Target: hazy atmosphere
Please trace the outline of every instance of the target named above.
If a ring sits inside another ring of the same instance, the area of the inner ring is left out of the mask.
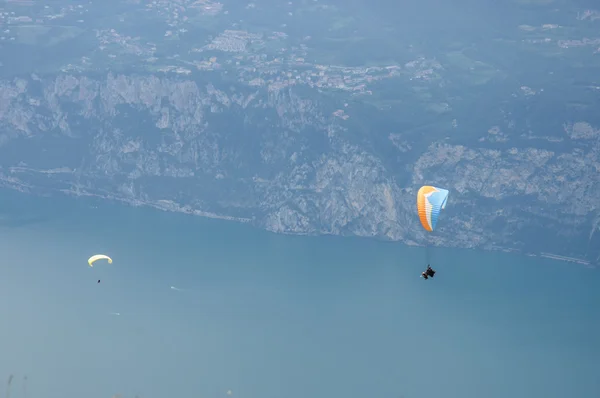
[[[0,1],[0,295],[0,377],[6,398],[195,397],[289,398],[323,397],[376,398],[600,397],[600,313],[600,98],[600,4],[581,0],[460,0],[456,1],[276,0],[32,1]],[[91,255],[107,255],[94,263]]]

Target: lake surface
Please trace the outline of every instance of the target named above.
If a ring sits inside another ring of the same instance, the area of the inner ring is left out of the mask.
[[[503,254],[461,250],[436,250],[431,263],[438,272],[434,280],[419,279],[426,257],[422,249],[364,239],[275,235],[240,224],[86,200],[37,198],[0,190],[0,320],[0,379],[13,374],[11,396],[36,398],[99,397],[202,397],[291,398],[324,397],[365,398],[383,397],[426,398],[560,397],[597,398],[600,394],[600,310],[600,278],[598,270],[561,262]],[[88,268],[86,258],[95,253],[109,254],[115,262]]]

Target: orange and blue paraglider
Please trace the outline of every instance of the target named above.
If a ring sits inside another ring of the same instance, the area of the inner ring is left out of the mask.
[[[445,208],[449,193],[448,190],[431,186],[422,186],[417,193],[417,208],[420,221],[424,229],[430,232],[435,230],[440,212]]]

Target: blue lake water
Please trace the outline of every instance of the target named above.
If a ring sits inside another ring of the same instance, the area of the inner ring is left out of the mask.
[[[462,250],[435,250],[431,263],[438,272],[433,280],[418,278],[426,259],[423,249],[365,239],[275,235],[240,224],[85,200],[34,198],[0,190],[0,320],[0,378],[13,374],[11,397],[24,397],[24,375],[28,398],[101,397],[217,397],[272,398],[341,397],[348,398],[381,397],[428,398],[561,397],[596,398],[600,396],[600,277],[597,270],[566,263],[505,254]],[[115,262],[88,268],[86,258],[95,253],[109,254]]]

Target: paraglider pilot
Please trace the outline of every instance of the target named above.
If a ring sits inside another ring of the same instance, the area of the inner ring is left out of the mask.
[[[423,279],[427,279],[430,277],[434,277],[436,271],[431,268],[429,264],[428,265],[426,271],[422,272],[421,277],[425,278]]]
[[[426,272],[430,277],[434,277],[436,271],[431,268],[429,264],[428,264]]]

